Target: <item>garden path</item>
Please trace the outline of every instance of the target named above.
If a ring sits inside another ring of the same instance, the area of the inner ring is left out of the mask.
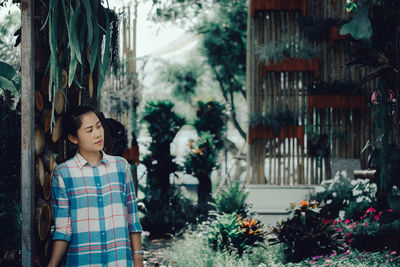
[[[144,259],[144,266],[147,267],[163,267],[172,266],[167,257],[168,255],[168,250],[170,246],[171,246],[173,242],[173,238],[168,238],[164,239],[159,239],[149,240],[145,243],[144,250],[145,254]]]

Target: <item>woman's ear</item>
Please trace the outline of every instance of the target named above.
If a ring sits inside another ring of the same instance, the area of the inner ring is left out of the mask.
[[[78,144],[78,138],[73,136],[69,134],[68,136],[68,140],[72,143],[76,145]]]

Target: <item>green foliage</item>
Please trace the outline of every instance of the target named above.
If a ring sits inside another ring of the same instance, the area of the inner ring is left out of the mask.
[[[347,4],[346,8],[351,11],[353,10],[357,10],[357,12],[349,23],[345,24],[341,27],[340,34],[343,35],[350,34],[354,39],[358,40],[362,40],[370,43],[370,39],[373,33],[372,25],[369,16],[369,9],[372,3],[377,1],[375,0],[363,0],[357,5],[353,2]]]
[[[221,251],[236,252],[240,257],[247,248],[257,246],[258,242],[262,242],[264,239],[263,225],[258,221],[254,219],[242,219],[235,213],[230,214],[223,214],[219,216],[213,221],[212,221],[207,230],[207,235],[208,241],[214,251]]]
[[[178,168],[170,151],[170,145],[179,130],[185,123],[185,119],[173,112],[174,104],[168,101],[147,102],[144,114],[143,119],[148,125],[148,131],[152,139],[149,149],[151,154],[145,156],[142,161],[147,169],[147,180],[145,192],[146,197],[143,201],[147,208],[143,222],[143,227],[150,232],[152,237],[159,237],[171,232],[173,233],[182,228],[186,221],[189,215],[189,203],[180,196],[170,189],[170,182],[169,180],[170,174],[175,172]]]
[[[376,205],[375,192],[376,194],[376,186],[368,180],[363,179],[351,180],[340,175],[334,179],[325,181],[318,187],[314,193],[310,194],[309,199],[320,203],[320,210],[319,212],[322,217],[326,219],[335,219],[340,216],[342,218],[353,219],[355,220],[362,216],[367,208]]]
[[[168,196],[163,195],[162,190],[153,190],[148,187],[143,189],[145,197],[140,201],[145,205],[145,209],[141,211],[146,215],[141,219],[141,223],[144,229],[150,232],[150,238],[160,238],[170,234],[171,235],[178,233],[188,225],[196,222],[196,209],[192,202],[181,195],[177,189],[172,189],[168,192]]]
[[[293,36],[285,35],[278,41],[259,47],[256,52],[259,56],[260,60],[266,64],[274,64],[282,61],[287,58],[300,58],[309,59],[317,56],[320,49],[305,40],[299,40]]]
[[[192,141],[189,145],[190,149],[189,153],[185,157],[184,168],[186,173],[193,175],[199,180],[198,191],[198,201],[200,205],[205,204],[210,200],[211,188],[211,172],[216,167],[218,154],[223,145],[223,140],[225,136],[226,128],[224,111],[225,109],[223,105],[215,101],[202,102],[198,102],[197,118],[194,122],[194,126],[196,129],[199,137],[196,142]]]
[[[330,154],[330,149],[331,141],[327,132],[326,134],[322,128],[319,132],[314,130],[310,127],[306,126],[307,132],[307,153],[308,155],[313,157],[320,158],[328,157]]]
[[[249,125],[252,126],[260,125],[263,126],[270,127],[276,132],[280,130],[278,129],[282,126],[294,126],[298,125],[298,121],[299,119],[296,113],[295,113],[291,111],[286,107],[287,108],[280,108],[278,109],[274,112],[267,112],[264,116],[262,115],[255,116],[250,118]]]
[[[21,19],[21,15],[19,10],[14,10],[9,13],[5,15],[0,23],[0,61],[7,62],[12,65],[15,69],[19,69],[20,65],[20,49],[15,47],[20,40],[20,39],[15,40],[15,35],[21,34],[20,33]]]
[[[279,262],[280,248],[276,246],[260,246],[251,248],[251,254],[246,250],[240,258],[236,253],[231,253],[227,251],[214,251],[209,245],[206,234],[206,226],[195,231],[190,231],[185,234],[183,239],[176,240],[170,249],[168,257],[175,267],[181,267],[193,266],[206,267],[225,267],[229,266],[242,267],[263,267],[262,263],[266,263],[270,266],[285,266]]]
[[[249,210],[249,206],[246,202],[247,197],[249,193],[240,188],[240,184],[236,182],[232,182],[226,189],[221,191],[218,195],[215,200],[215,206],[217,211],[221,213],[237,213],[239,216],[244,217],[248,214]]]
[[[17,104],[18,104],[20,97],[21,75],[14,70],[13,66],[10,65],[4,62],[0,62],[0,98],[5,96],[6,91],[10,92],[10,93],[12,97],[12,105],[9,107],[13,110],[15,110]]]
[[[5,90],[5,97],[0,98],[0,170],[1,174],[0,185],[0,240],[2,240],[0,247],[0,264],[6,251],[19,250],[21,245],[20,241],[21,237],[21,218],[20,195],[20,162],[21,155],[19,147],[21,147],[21,128],[20,124],[21,120],[19,111],[12,109],[11,93]],[[6,265],[5,261],[3,264]]]
[[[205,102],[199,101],[198,106],[197,112],[196,114],[197,118],[194,122],[194,126],[197,132],[200,133],[209,132],[212,137],[213,144],[217,150],[221,149],[223,145],[223,140],[225,136],[226,130],[226,125],[225,106],[216,101],[209,101]]]
[[[104,8],[99,0],[91,1],[66,1],[50,0],[47,20],[48,24],[49,37],[50,55],[48,66],[49,66],[49,98],[54,105],[53,99],[61,86],[61,77],[63,65],[67,65],[68,69],[68,84],[69,88],[74,82],[80,89],[83,79],[83,72],[87,69],[92,75],[96,65],[99,69],[97,88],[97,93],[99,94],[108,70],[110,62],[111,30],[111,22],[110,18],[116,20],[117,16],[111,16],[112,10]],[[118,27],[113,23],[113,30],[118,32]],[[111,53],[111,59],[115,61],[115,53]],[[105,38],[103,47],[103,34]]]
[[[317,40],[319,41],[324,39],[328,36],[330,31],[330,27],[333,26],[342,24],[342,21],[341,21],[337,19],[329,18],[321,19],[317,19],[311,16],[307,15],[305,16],[298,16],[297,21],[298,23],[305,33],[310,40]]]
[[[333,94],[340,95],[355,95],[360,94],[364,92],[364,88],[358,83],[355,83],[351,81],[336,81],[336,80],[332,82],[324,82],[326,81],[319,82],[315,81],[311,84],[306,87],[306,89],[309,93],[311,95],[335,95]]]
[[[330,223],[323,220],[319,212],[318,202],[314,202],[302,201],[300,206],[291,210],[289,218],[280,222],[272,228],[271,233],[274,236],[269,240],[273,243],[283,243],[286,247],[284,254],[287,262],[299,262],[309,257],[316,255],[327,254],[334,250],[337,250],[341,245],[336,236],[336,231],[332,228]]]
[[[174,63],[167,63],[163,69],[160,74],[160,80],[172,86],[174,95],[184,101],[191,101],[191,97],[193,97],[196,93],[196,89],[199,85],[200,81],[200,78],[203,73],[202,69],[197,66],[195,61],[192,61],[186,64]]]

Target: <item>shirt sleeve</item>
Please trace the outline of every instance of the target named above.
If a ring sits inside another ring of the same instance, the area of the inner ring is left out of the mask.
[[[139,220],[138,216],[138,212],[137,203],[134,187],[134,185],[131,173],[130,166],[127,162],[126,177],[126,189],[127,187],[126,194],[126,200],[128,223],[129,233],[136,232],[142,232],[142,227]]]
[[[72,235],[71,219],[70,212],[70,208],[69,204],[68,197],[64,181],[58,169],[56,169],[53,174],[52,183],[52,192],[54,215],[55,225],[55,229],[53,235],[53,240],[62,240],[70,242]]]

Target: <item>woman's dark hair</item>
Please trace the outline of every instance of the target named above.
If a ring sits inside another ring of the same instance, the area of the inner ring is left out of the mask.
[[[82,124],[81,117],[86,114],[90,112],[97,114],[93,108],[89,106],[71,106],[63,116],[63,133],[65,137],[68,137],[68,135],[73,135],[71,136],[77,137],[77,132],[79,128],[80,128]]]

